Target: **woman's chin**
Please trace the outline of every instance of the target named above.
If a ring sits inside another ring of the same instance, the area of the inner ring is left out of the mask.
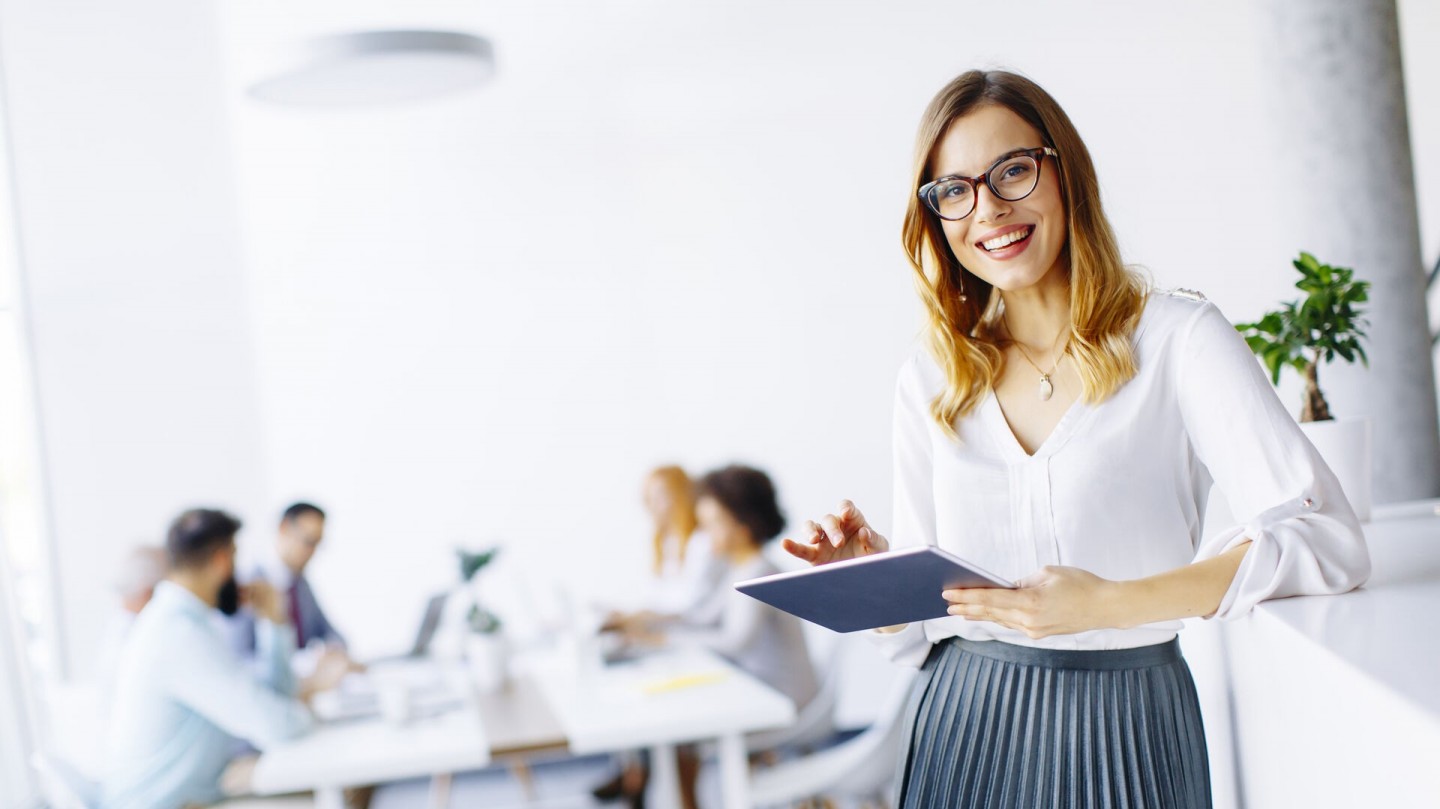
[[[1012,293],[1037,286],[1044,277],[1045,273],[1036,271],[1028,271],[1024,268],[1010,268],[1006,267],[1002,271],[990,273],[988,277],[982,276],[993,288],[1003,293]]]
[[[967,266],[979,266],[983,271],[975,274],[984,280],[997,290],[1006,293],[1014,293],[1040,285],[1051,272],[1059,266],[1059,262],[1052,262],[1049,270],[1043,269],[1041,265],[1032,262],[1000,264],[992,261]]]

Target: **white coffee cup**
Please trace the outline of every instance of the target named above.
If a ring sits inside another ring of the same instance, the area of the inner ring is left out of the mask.
[[[412,696],[408,685],[402,682],[390,682],[382,685],[377,689],[377,693],[381,716],[388,722],[394,724],[402,724],[408,721],[413,717],[414,707]]]

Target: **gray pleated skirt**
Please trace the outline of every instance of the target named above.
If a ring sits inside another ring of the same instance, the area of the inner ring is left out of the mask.
[[[994,641],[977,642],[951,638],[934,646],[915,685],[907,719],[910,735],[901,751],[899,808],[937,807],[1047,809],[1208,809],[1212,806],[1206,746],[1194,684],[1176,641],[1133,649],[1090,651],[1036,649]]]

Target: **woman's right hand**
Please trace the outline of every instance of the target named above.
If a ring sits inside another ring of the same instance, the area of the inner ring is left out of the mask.
[[[868,525],[863,515],[850,500],[843,500],[836,513],[826,515],[818,521],[807,521],[799,542],[786,537],[781,546],[791,555],[817,565],[889,551],[888,540]]]

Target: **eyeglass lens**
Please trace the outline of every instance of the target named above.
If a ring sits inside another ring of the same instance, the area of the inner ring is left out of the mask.
[[[1035,159],[1026,155],[1017,155],[993,167],[986,176],[989,185],[999,198],[1009,201],[1018,201],[1032,192],[1038,183],[1038,165]],[[963,218],[972,211],[976,203],[976,189],[967,179],[951,179],[939,183],[931,189],[929,200],[933,209],[943,218],[952,220]]]

